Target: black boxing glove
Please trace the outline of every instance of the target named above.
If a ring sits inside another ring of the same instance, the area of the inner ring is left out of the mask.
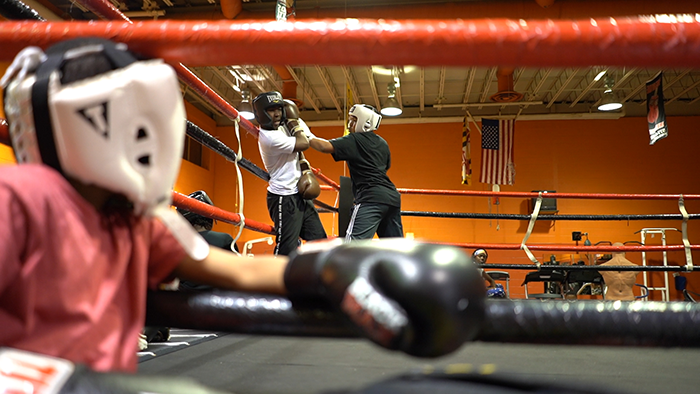
[[[435,357],[447,354],[459,348],[464,342],[474,339],[480,330],[485,314],[484,300],[486,290],[481,276],[468,255],[456,247],[418,242],[401,238],[343,243],[339,239],[306,243],[291,255],[284,276],[285,285],[291,297],[323,297],[341,310],[369,339],[386,348],[421,357]]]

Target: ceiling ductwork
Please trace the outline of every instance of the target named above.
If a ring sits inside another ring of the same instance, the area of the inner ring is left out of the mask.
[[[240,14],[243,9],[242,0],[220,0],[221,7],[221,11],[225,18],[229,19],[233,19]]]
[[[513,74],[514,70],[511,68],[501,68],[503,67],[497,69],[498,92],[491,96],[490,100],[494,102],[515,102],[519,101],[523,98],[523,94],[515,91],[514,90]]]
[[[541,7],[546,8],[554,4],[555,0],[536,0],[536,3],[541,6]]]

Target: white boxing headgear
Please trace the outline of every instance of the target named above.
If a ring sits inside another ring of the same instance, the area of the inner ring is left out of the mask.
[[[24,51],[18,55],[2,81],[9,81],[5,89],[4,105],[12,144],[18,163],[43,163],[74,179],[126,196],[133,204],[136,215],[159,216],[158,212],[169,211],[172,198],[172,187],[178,176],[185,136],[186,118],[177,77],[172,67],[159,60],[138,61],[123,45],[101,39],[77,39],[59,44],[36,62],[38,48],[32,49],[33,63],[22,58]],[[85,56],[101,59],[108,69],[96,72],[80,69],[78,74],[87,74],[87,78],[65,82],[66,67],[81,67]]]
[[[354,104],[349,111],[349,115],[355,116],[357,119],[354,132],[367,132],[376,130],[379,127],[382,117],[375,109],[374,107],[364,104]]]

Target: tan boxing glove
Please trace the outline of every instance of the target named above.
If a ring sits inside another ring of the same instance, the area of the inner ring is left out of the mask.
[[[285,126],[291,135],[293,135],[298,131],[302,131],[303,129],[301,126],[299,121],[300,117],[299,109],[297,105],[292,101],[288,99],[284,99],[284,105],[286,118],[284,122]]]
[[[305,199],[309,200],[313,200],[319,196],[321,191],[320,186],[311,169],[310,165],[306,159],[300,161],[300,168],[302,173],[300,178],[297,184],[299,194]]]

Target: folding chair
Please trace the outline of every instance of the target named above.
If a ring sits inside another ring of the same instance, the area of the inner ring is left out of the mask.
[[[597,271],[571,270],[567,272],[564,286],[565,294],[572,295],[570,294],[580,295],[585,294],[596,295],[594,294],[603,295],[603,276]]]
[[[534,271],[527,274],[523,283],[526,299],[534,298],[537,299],[564,299],[564,294],[563,285],[565,281],[565,276],[563,272],[556,270],[542,270],[538,271]],[[545,282],[545,292],[537,294],[528,294],[528,283],[532,282]],[[551,283],[558,291],[555,293],[548,291]]]

